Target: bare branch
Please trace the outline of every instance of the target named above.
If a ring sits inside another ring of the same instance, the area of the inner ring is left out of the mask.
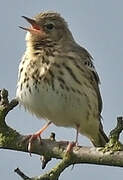
[[[13,171],[15,172],[24,180],[32,180],[27,176],[18,168],[17,168]]]

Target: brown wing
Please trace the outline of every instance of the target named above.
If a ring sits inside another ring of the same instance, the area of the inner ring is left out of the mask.
[[[98,75],[96,72],[92,71],[93,77],[92,77],[94,80],[92,82],[94,88],[95,88],[97,94],[98,100],[98,104],[99,112],[101,115],[102,107],[102,100],[99,87],[99,83],[100,83]]]
[[[80,52],[80,55],[82,59],[82,64],[83,62],[85,66],[88,70],[90,78],[89,78],[91,83],[93,86],[97,94],[99,107],[99,114],[101,114],[102,108],[102,100],[99,87],[100,81],[99,77],[97,73],[93,63],[93,59],[91,55],[89,54],[87,50],[82,47],[79,46],[79,50],[82,50],[78,52]]]
[[[98,145],[100,146],[104,146],[109,140],[105,133],[103,129],[103,126],[101,120],[102,103],[102,100],[99,87],[100,81],[99,77],[93,64],[92,59],[92,58],[87,51],[85,52],[89,54],[87,54],[87,59],[85,59],[84,64],[86,66],[90,73],[89,72],[90,76],[90,81],[97,94],[98,100],[99,117],[99,123],[100,121],[99,130],[99,140],[98,144],[99,143]]]
[[[74,55],[77,55],[79,57],[77,61],[79,61],[79,62],[83,67],[83,63],[84,65],[87,70],[86,77],[87,75],[87,77],[90,81],[90,82],[93,86],[93,87],[95,90],[97,94],[98,99],[99,113],[100,116],[102,109],[102,99],[101,97],[99,88],[100,80],[95,68],[93,63],[93,59],[92,57],[86,49],[82,47],[77,44],[72,44],[73,47],[70,49],[74,50],[71,52],[76,54]]]

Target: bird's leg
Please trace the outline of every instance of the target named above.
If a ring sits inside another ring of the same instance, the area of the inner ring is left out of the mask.
[[[72,152],[70,151],[72,150],[74,146],[78,146],[78,141],[79,129],[80,125],[78,124],[76,124],[76,137],[75,142],[69,142],[69,143],[66,149],[66,153]]]
[[[43,126],[40,130],[33,134],[29,136],[29,139],[28,150],[31,156],[31,154],[32,142],[37,138],[39,138],[41,142],[41,138],[40,135],[44,132],[42,131],[46,131],[44,130],[48,128],[48,127],[52,122],[51,121],[49,122]]]
[[[78,145],[78,141],[79,129],[80,125],[78,124],[76,124],[76,138],[75,143],[77,147]]]

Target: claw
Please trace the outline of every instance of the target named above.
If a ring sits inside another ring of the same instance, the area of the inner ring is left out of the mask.
[[[41,145],[41,138],[40,134],[34,133],[36,134],[31,135],[29,139],[28,148],[28,149],[30,156],[32,156],[31,153],[32,148],[32,144],[35,139],[39,139]]]
[[[26,136],[24,140],[22,141],[24,142],[28,140],[28,149],[30,156],[32,156],[31,153],[32,148],[32,144],[35,139],[39,138],[40,143],[41,145],[41,136],[40,136],[45,129],[52,123],[50,122],[49,122],[46,124],[37,132],[35,134]]]

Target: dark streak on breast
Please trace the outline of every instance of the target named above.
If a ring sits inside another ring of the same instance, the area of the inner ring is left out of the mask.
[[[71,76],[75,82],[81,85],[81,83],[77,78],[70,67],[68,67],[64,62],[63,65],[68,72]]]

